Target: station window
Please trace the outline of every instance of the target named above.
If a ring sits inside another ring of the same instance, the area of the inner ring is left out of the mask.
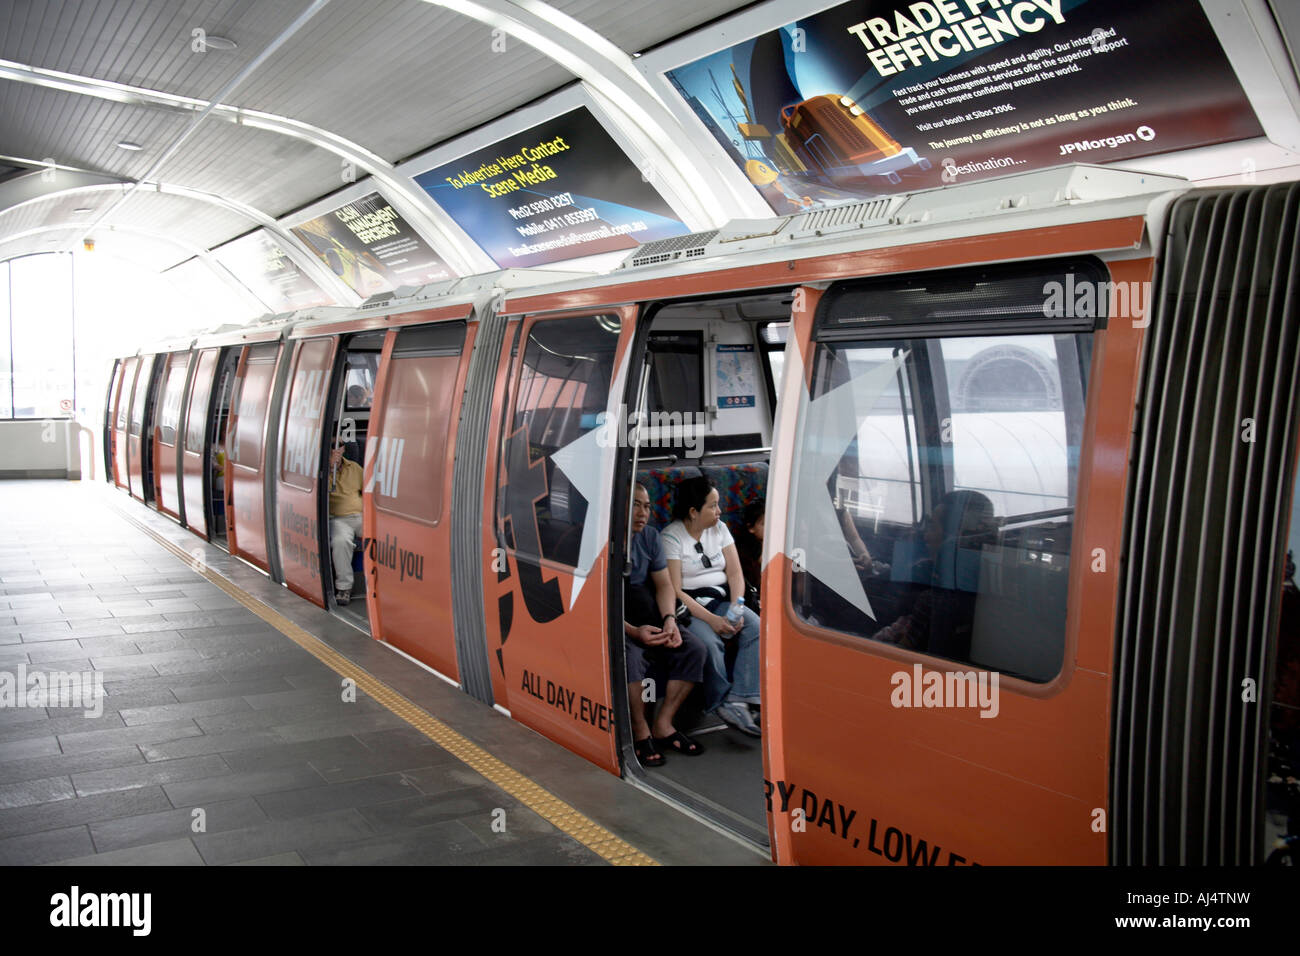
[[[1061,669],[1064,651],[1067,588],[1091,332],[1074,321],[1067,329],[1044,315],[1044,276],[934,279],[921,286],[903,281],[873,284],[829,302],[820,320],[810,395],[796,468],[789,544],[803,556],[792,588],[795,610],[811,624],[1039,682],[1051,680]]]
[[[595,441],[577,446],[578,440],[601,425],[601,417],[606,411],[620,328],[618,316],[603,315],[538,321],[531,326],[524,348],[521,373],[504,451],[506,484],[498,498],[501,527],[509,526],[514,550],[519,554],[577,567],[580,559],[582,531],[590,501],[578,490],[592,474],[598,474],[600,448]]]

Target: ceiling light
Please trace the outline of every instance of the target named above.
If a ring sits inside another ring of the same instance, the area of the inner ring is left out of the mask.
[[[123,140],[116,144],[118,148],[129,151],[139,151],[145,148],[141,145],[130,141]]]
[[[238,45],[236,42],[224,37],[211,35],[207,35],[203,42],[208,49],[220,51],[230,51],[236,49]]]
[[[78,207],[71,210],[75,214],[86,214],[92,212],[92,207]]]

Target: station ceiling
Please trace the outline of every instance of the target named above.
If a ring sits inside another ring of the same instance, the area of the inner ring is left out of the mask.
[[[0,0],[0,259],[79,247],[84,236],[110,236],[127,257],[160,272],[340,190],[340,165],[355,157],[393,176],[391,167],[551,93],[584,81],[613,103],[623,96],[644,104],[653,93],[638,84],[633,56],[751,4],[743,0],[375,0]],[[661,127],[646,132],[670,139],[684,131]],[[216,49],[215,36],[235,42],[235,49]]]

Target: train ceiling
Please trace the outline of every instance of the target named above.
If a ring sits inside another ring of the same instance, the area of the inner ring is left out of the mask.
[[[283,244],[294,242],[279,219],[345,186],[340,170],[350,163],[391,199],[396,188],[437,222],[436,206],[393,166],[556,91],[581,84],[596,102],[634,103],[644,134],[664,143],[688,136],[639,79],[631,57],[751,4],[740,0],[485,0],[4,0],[0,4],[0,260],[34,253],[70,250],[92,235],[102,247],[160,272],[262,226]],[[484,261],[471,251],[438,248],[461,271],[477,271]],[[340,287],[313,260],[307,272],[334,294]],[[235,49],[217,49],[213,37],[235,41]]]

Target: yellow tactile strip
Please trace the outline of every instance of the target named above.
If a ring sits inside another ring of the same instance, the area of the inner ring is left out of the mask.
[[[629,844],[426,712],[378,679],[272,608],[248,594],[205,564],[194,561],[190,554],[129,514],[117,509],[120,514],[204,577],[341,676],[355,681],[357,688],[406,721],[472,769],[559,829],[613,865],[659,865],[657,861]]]

